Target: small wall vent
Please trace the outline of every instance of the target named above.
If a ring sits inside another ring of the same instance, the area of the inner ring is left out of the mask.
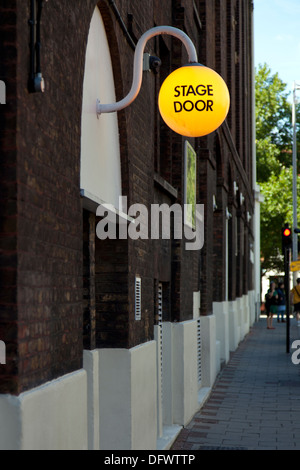
[[[140,277],[136,277],[135,280],[135,320],[141,320],[141,279]]]
[[[201,323],[200,317],[197,321],[197,363],[198,369],[197,373],[198,377],[198,386],[201,387],[202,379],[202,354],[201,335],[201,331],[200,327]]]

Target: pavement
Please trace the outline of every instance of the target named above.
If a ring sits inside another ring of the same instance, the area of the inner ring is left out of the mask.
[[[218,376],[207,401],[186,427],[181,432],[173,445],[172,450],[300,450],[300,329],[297,325],[296,320],[290,316],[290,352],[287,352],[287,334],[286,323],[277,323],[277,319],[273,320],[274,330],[266,329],[266,317],[261,317],[253,326],[248,334],[223,368]],[[299,345],[294,343],[299,339]]]

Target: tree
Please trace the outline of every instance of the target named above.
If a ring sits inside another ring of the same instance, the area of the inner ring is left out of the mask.
[[[256,103],[256,117],[257,161],[257,179],[258,183],[267,181],[272,172],[278,176],[283,166],[288,166],[292,163],[289,153],[292,149],[291,105],[288,101],[289,94],[286,90],[286,84],[282,82],[277,73],[272,75],[269,67],[265,64],[259,66],[256,75],[255,93]]]
[[[272,270],[283,271],[283,260],[281,248],[281,229],[286,221],[293,227],[292,206],[292,140],[291,105],[288,101],[289,94],[286,90],[286,84],[281,81],[277,73],[272,75],[269,67],[265,64],[259,66],[256,75],[255,93],[256,97],[256,140],[257,162],[257,179],[264,197],[264,201],[261,205],[261,244],[262,266],[263,271]],[[296,113],[299,117],[299,105]],[[299,195],[300,185],[298,189]]]
[[[293,224],[292,189],[292,166],[288,168],[283,168],[278,176],[273,173],[267,182],[261,183],[261,191],[264,196],[264,201],[261,207],[261,240],[262,262],[261,266],[263,271],[272,270],[283,271],[283,262],[281,240],[281,229],[287,221],[292,228]],[[300,185],[298,180],[298,194],[300,190]],[[298,216],[300,216],[299,206],[298,208]]]

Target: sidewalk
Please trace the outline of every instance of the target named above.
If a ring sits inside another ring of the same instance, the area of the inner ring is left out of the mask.
[[[293,364],[292,355],[297,350],[290,347],[290,353],[286,353],[286,324],[273,320],[274,331],[266,329],[266,317],[261,317],[259,321],[251,328],[250,332],[232,355],[230,360],[220,373],[213,388],[209,398],[202,408],[182,431],[173,445],[172,450],[182,449],[195,451],[200,450],[300,450],[300,365]],[[290,345],[300,337],[300,328],[297,328],[295,319],[290,317]]]

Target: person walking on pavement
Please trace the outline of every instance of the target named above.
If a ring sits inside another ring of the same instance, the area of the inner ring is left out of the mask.
[[[267,291],[267,293],[265,295],[265,309],[267,317],[268,318],[270,314],[271,299],[269,295],[269,291]],[[268,320],[267,321],[268,323]]]
[[[296,282],[298,283],[293,287],[293,288],[291,291],[291,303],[293,303],[294,307],[294,315],[295,313],[297,320],[297,324],[299,328],[300,326],[300,278],[297,278]]]
[[[266,295],[266,301],[268,301],[270,305],[269,311],[269,313],[267,309],[267,329],[275,329],[272,325],[273,319],[273,315],[277,313],[277,308],[278,294],[276,288],[275,282],[272,281],[270,284],[270,287]]]
[[[278,295],[277,312],[277,322],[280,322],[280,316],[281,318],[281,322],[285,322],[284,317],[284,316],[286,309],[286,300],[284,287],[284,283],[282,282],[280,282],[278,287],[277,290]]]

